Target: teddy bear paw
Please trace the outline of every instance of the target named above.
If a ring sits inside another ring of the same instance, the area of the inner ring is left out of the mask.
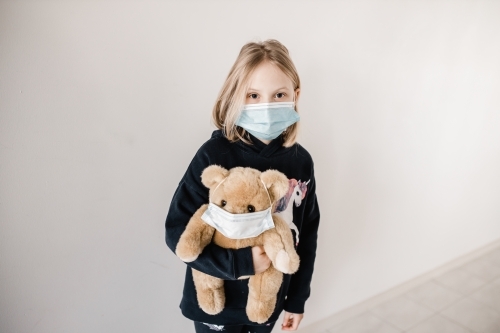
[[[179,257],[182,261],[188,263],[188,262],[192,262],[196,260],[198,256],[196,255],[197,256],[189,257]]]
[[[246,310],[248,319],[254,322],[259,324],[263,324],[270,318],[273,313],[274,307],[276,303],[276,299],[274,299],[270,302],[248,302]]]
[[[209,289],[204,291],[199,291],[198,298],[199,304],[202,310],[208,314],[215,315],[219,313],[224,309],[225,297],[223,288],[214,290]]]
[[[178,247],[176,250],[176,254],[182,261],[187,262],[191,262],[197,259],[199,255],[199,253],[195,253],[192,251],[187,250],[182,248],[183,247]]]
[[[286,251],[282,249],[278,253],[276,257],[276,259],[275,268],[280,271],[286,274],[291,274],[296,272],[298,268],[298,261],[294,260],[292,260]]]

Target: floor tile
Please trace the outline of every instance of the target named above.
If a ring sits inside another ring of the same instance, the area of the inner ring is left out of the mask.
[[[402,330],[397,329],[389,324],[378,318],[369,312],[366,312],[362,314],[337,325],[327,330],[330,333],[401,333]]]
[[[488,282],[483,279],[471,274],[465,270],[460,268],[458,268],[443,274],[435,278],[434,277],[434,281],[443,286],[463,295],[467,295],[471,293],[486,284]]]
[[[374,307],[362,314],[330,328],[322,333],[467,333],[500,333],[500,247],[481,257],[443,274],[414,288],[405,294],[387,301]]]
[[[485,305],[466,297],[441,312],[442,315],[478,333],[496,333],[500,332],[500,315]]]
[[[400,296],[372,308],[369,311],[385,321],[392,324],[401,329],[405,330],[426,319],[432,316],[434,312],[423,306],[403,296]]]
[[[488,284],[483,287],[472,294],[469,297],[481,303],[490,307],[494,310],[500,315],[500,278]]]
[[[466,328],[454,322],[449,319],[437,314],[419,324],[415,327],[407,331],[409,333],[474,333],[473,331]]]
[[[475,260],[460,267],[465,270],[469,273],[485,280],[486,281],[490,281],[500,277],[500,267],[494,264],[489,260],[484,257]]]
[[[494,250],[485,255],[484,258],[489,262],[498,266],[500,266],[500,248],[498,248]]]
[[[420,304],[424,305],[433,310],[438,311],[464,297],[464,296],[444,287],[433,281],[429,281],[409,291],[409,292],[404,295]]]

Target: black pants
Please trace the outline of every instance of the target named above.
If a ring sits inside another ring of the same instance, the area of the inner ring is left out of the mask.
[[[275,325],[275,322],[271,323],[268,325],[259,325],[261,326],[253,325],[217,325],[207,324],[195,321],[194,324],[196,333],[212,333],[216,332],[221,331],[228,333],[270,333]]]

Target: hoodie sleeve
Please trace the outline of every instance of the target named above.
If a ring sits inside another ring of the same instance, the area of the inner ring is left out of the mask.
[[[295,313],[299,314],[304,313],[305,302],[310,297],[310,287],[316,254],[318,230],[320,215],[316,194],[316,186],[314,178],[314,171],[313,171],[310,184],[308,190],[304,215],[297,252],[300,258],[300,263],[299,270],[292,275],[287,295],[284,306],[284,310],[291,313]]]
[[[201,205],[208,203],[208,190],[201,182],[201,173],[206,167],[210,165],[209,154],[203,145],[193,159],[177,188],[172,199],[165,223],[166,235],[166,242],[168,246],[174,253],[179,239],[191,217]],[[252,258],[251,247],[235,250],[223,248],[212,243],[209,243],[196,260],[186,264],[195,269],[210,275],[227,280],[236,280],[241,276],[254,274],[254,270]]]

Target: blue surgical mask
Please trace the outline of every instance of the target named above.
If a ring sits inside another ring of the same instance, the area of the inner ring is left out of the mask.
[[[268,103],[248,104],[244,105],[243,110],[235,124],[243,128],[257,138],[265,140],[272,140],[279,136],[286,128],[300,120],[300,117],[294,108],[294,102],[277,102],[273,103]]]

